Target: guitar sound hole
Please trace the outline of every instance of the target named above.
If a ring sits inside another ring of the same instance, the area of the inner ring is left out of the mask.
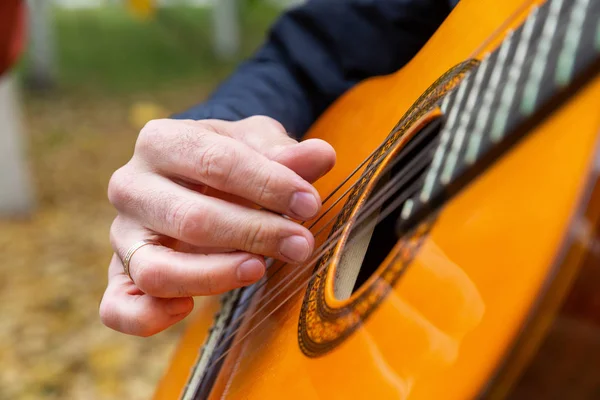
[[[343,251],[336,273],[334,285],[334,291],[337,299],[344,300],[348,298],[362,286],[376,271],[394,247],[400,238],[396,228],[404,202],[379,221],[381,212],[385,210],[400,197],[408,199],[421,190],[425,173],[431,163],[435,146],[431,146],[431,142],[438,140],[441,124],[436,124],[436,129],[424,129],[413,137],[398,153],[389,163],[396,163],[385,175],[379,176],[375,188],[369,195],[363,206],[369,207],[371,200],[386,188],[386,184],[395,178],[402,179],[398,174],[413,175],[401,184],[389,189],[392,193],[379,209],[364,220],[360,225],[354,228]],[[416,169],[412,166],[424,157],[428,158],[426,162]]]

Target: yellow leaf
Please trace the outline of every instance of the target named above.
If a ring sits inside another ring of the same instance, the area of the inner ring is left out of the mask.
[[[129,115],[129,122],[134,129],[140,129],[149,121],[153,119],[166,118],[169,114],[164,108],[157,104],[150,102],[135,102],[131,107]]]
[[[149,19],[153,17],[155,13],[156,7],[155,0],[127,0],[129,8],[133,14],[137,16],[142,19]]]

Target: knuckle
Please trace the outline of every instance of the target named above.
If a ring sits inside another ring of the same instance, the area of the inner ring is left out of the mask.
[[[144,314],[140,315],[135,315],[128,318],[124,318],[119,315],[118,307],[114,301],[106,298],[106,295],[102,300],[99,309],[99,314],[101,322],[107,327],[121,332],[133,334],[138,336],[147,337],[156,333],[157,329],[153,326],[152,319],[150,316]]]
[[[153,318],[149,310],[140,310],[142,311],[133,317],[130,323],[130,330],[135,333],[135,335],[142,337],[148,337],[153,335],[161,331],[157,327]]]
[[[268,224],[267,224],[262,221],[257,221],[250,219],[246,227],[242,232],[242,249],[250,252],[259,254],[264,253],[269,244],[272,240],[274,235],[272,234]]]
[[[200,223],[200,219],[202,218],[202,207],[191,201],[184,201],[170,207],[165,218],[167,226],[172,227],[180,239],[196,237],[202,234],[206,223]]]
[[[278,202],[277,195],[277,190],[274,190],[276,185],[277,179],[273,170],[269,168],[261,168],[258,181],[255,185],[251,185],[258,189],[257,197],[258,201],[262,204],[268,204],[274,202]]]
[[[120,236],[121,230],[121,222],[119,217],[117,216],[113,221],[110,228],[109,233],[110,242],[114,250],[116,251],[119,247],[118,243],[119,241],[118,237]]]
[[[267,127],[280,132],[286,132],[285,127],[281,123],[274,119],[270,117],[262,115],[255,115],[257,116],[252,116],[248,118],[248,122],[263,127]]]
[[[116,327],[116,312],[115,307],[113,302],[107,299],[106,294],[101,301],[99,308],[99,314],[101,322],[106,326],[115,329]]]
[[[159,264],[152,260],[139,257],[136,261],[135,265],[132,269],[132,273],[134,274],[134,280],[137,286],[144,292],[152,296],[161,297],[165,295],[166,269]]]
[[[165,128],[168,120],[158,119],[160,120],[151,120],[147,122],[140,132],[137,139],[135,149],[136,153],[138,152],[143,153],[152,152],[155,148],[159,147],[159,143],[163,142],[165,134],[170,130]]]
[[[234,149],[230,148],[226,153],[217,143],[206,143],[201,150],[196,165],[196,174],[210,181],[218,181],[225,185],[226,185],[230,178],[233,170],[233,165],[237,157]]]
[[[159,330],[154,327],[154,326],[138,317],[135,321],[136,329],[136,335],[142,337],[149,337],[157,333],[158,333]]]
[[[233,218],[225,212],[218,212],[213,213],[207,213],[202,217],[201,227],[197,231],[207,243],[208,246],[220,246],[228,248],[239,248],[239,229],[242,225],[238,223],[236,218]]]
[[[181,297],[190,296],[191,294],[187,289],[185,285],[184,284],[179,284],[175,289],[175,293],[177,294],[173,297]]]
[[[198,287],[202,288],[203,294],[206,295],[214,295],[220,293],[216,289],[216,285],[215,278],[214,274],[206,270],[202,271],[204,272],[198,274],[197,283]]]
[[[108,198],[111,204],[116,207],[119,208],[132,201],[132,197],[131,184],[132,180],[128,171],[128,166],[123,166],[114,172],[109,181],[108,190]]]

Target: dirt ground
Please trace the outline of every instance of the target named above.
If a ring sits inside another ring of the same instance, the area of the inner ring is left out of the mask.
[[[138,130],[145,120],[178,111],[202,98],[207,89],[188,86],[184,89],[175,89],[146,95],[138,93],[134,98],[112,98],[93,94],[29,96],[25,99],[24,120],[27,128],[29,160],[36,190],[37,208],[29,219],[0,221],[0,399],[146,399],[150,397],[168,362],[184,324],[150,338],[131,337],[111,331],[100,323],[97,308],[106,283],[106,270],[111,254],[108,232],[114,213],[106,199],[106,186],[111,173],[129,159]]]

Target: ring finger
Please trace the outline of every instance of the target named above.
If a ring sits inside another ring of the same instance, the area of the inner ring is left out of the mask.
[[[129,258],[129,273],[136,286],[145,293],[155,297],[170,298],[218,294],[239,287],[249,285],[262,277],[265,270],[265,263],[262,257],[243,252],[237,252],[210,254],[182,253],[160,244],[151,244],[140,247]],[[124,260],[129,250],[135,245],[144,240],[154,240],[151,232],[141,227],[131,220],[118,216],[111,229],[111,243],[120,260]]]
[[[140,336],[149,336],[159,332],[175,324],[187,316],[193,310],[194,304],[192,297],[172,298],[174,299],[157,298],[141,292],[123,272],[123,266],[118,256],[114,254],[109,267],[109,281],[100,305],[99,313],[104,325],[123,333]]]

